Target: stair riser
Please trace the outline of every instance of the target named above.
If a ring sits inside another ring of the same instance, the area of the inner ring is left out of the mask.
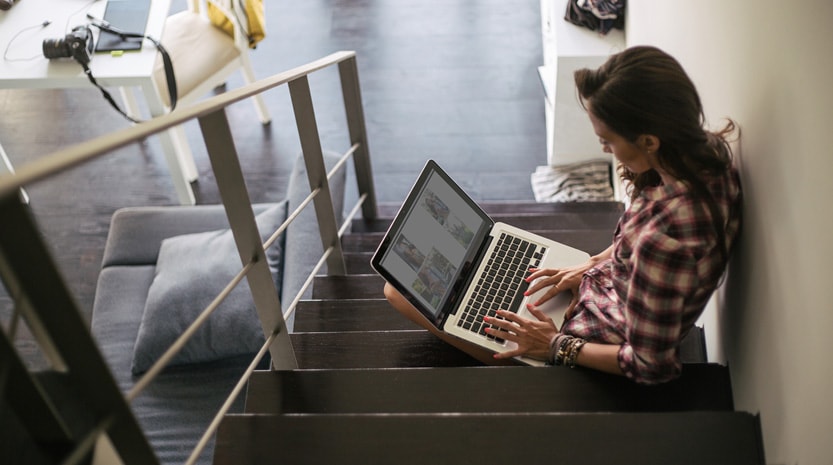
[[[425,330],[408,331],[345,332],[337,333],[292,333],[291,338],[299,368],[304,369],[386,368],[407,367],[445,367],[478,366],[482,364],[459,350],[451,346]]]
[[[366,331],[411,330],[422,329],[394,310],[385,299],[368,299],[366,300],[315,300],[299,302],[295,316],[294,331],[299,333],[308,332],[345,332]]]
[[[280,463],[303,464],[365,464],[372,463],[421,464],[504,463],[557,463],[591,465],[628,464],[653,465],[697,465],[708,464],[763,465],[759,419],[751,414],[731,412],[697,412],[693,413],[591,414],[440,415],[324,416],[313,415],[291,416],[239,415],[226,417],[220,425],[215,451],[215,465]],[[465,432],[462,436],[451,432]]]
[[[373,274],[366,275],[328,276],[317,276],[314,278],[312,295],[312,299],[371,299],[384,298],[383,290],[385,281],[380,276]]]
[[[250,377],[245,413],[271,414],[286,413],[430,413],[453,412],[461,413],[494,412],[629,412],[706,410],[711,411],[732,411],[733,403],[728,368],[716,365],[686,364],[681,378],[659,386],[642,386],[621,377],[583,369],[520,367],[477,367],[414,369],[258,371]]]

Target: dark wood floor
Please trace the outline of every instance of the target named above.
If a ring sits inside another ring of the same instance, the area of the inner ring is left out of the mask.
[[[543,96],[535,68],[542,63],[539,6],[534,0],[318,0],[314,1],[268,0],[267,5],[268,35],[252,54],[256,75],[263,78],[339,50],[357,50],[369,142],[379,201],[400,202],[426,158],[437,159],[475,198],[486,200],[532,200],[529,176],[536,166],[546,164]],[[32,207],[59,266],[88,319],[110,217],[117,208],[140,205],[174,205],[176,199],[158,141],[151,139],[28,188]],[[0,90],[0,139],[13,163],[18,166],[56,150],[128,126],[93,89],[63,90]],[[281,199],[287,174],[300,149],[285,87],[266,94],[274,123],[263,128],[248,101],[231,107],[229,115],[253,201]],[[347,139],[336,74],[325,73],[310,80],[325,148],[345,151]],[[218,203],[219,197],[196,123],[186,127],[201,175],[195,187],[199,203]],[[23,331],[17,345],[32,366],[38,366],[37,350]],[[8,324],[13,305],[3,292],[0,296],[0,322]],[[172,12],[185,8],[185,0],[174,0]],[[242,84],[236,75],[228,84],[232,87]]]

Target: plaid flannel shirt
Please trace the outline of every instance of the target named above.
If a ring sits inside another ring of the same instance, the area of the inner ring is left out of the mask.
[[[680,181],[646,190],[634,201],[621,218],[614,236],[612,258],[599,263],[585,274],[582,280],[576,314],[563,325],[562,332],[594,342],[620,345],[617,362],[626,376],[640,383],[653,384],[667,381],[678,377],[682,367],[679,357],[679,346],[682,339],[694,325],[716,287],[727,264],[719,250],[707,203],[693,198],[685,184]],[[733,170],[730,175],[712,180],[708,185],[725,219],[733,212],[726,225],[726,246],[731,246],[739,231],[741,192],[737,173]]]

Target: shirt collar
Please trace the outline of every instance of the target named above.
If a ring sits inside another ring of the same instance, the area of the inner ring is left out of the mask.
[[[657,201],[674,197],[685,194],[688,190],[686,184],[680,180],[674,180],[673,182],[659,186],[644,189],[641,194],[647,201]]]

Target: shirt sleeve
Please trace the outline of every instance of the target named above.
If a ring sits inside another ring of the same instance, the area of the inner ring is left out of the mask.
[[[618,363],[625,375],[635,381],[646,384],[654,384],[672,380],[680,375],[682,367],[679,357],[679,344],[685,296],[690,295],[698,284],[697,262],[690,249],[677,240],[661,232],[642,236],[633,249],[630,278],[625,285],[624,314],[628,321],[626,339],[618,354]]]

